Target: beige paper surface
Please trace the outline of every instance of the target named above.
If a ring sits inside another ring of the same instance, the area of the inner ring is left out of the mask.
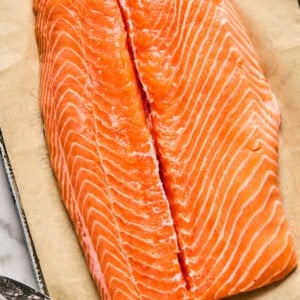
[[[0,123],[19,188],[23,205],[27,216],[40,261],[51,296],[55,300],[93,300],[98,298],[72,227],[58,193],[55,181],[49,164],[44,137],[38,97],[39,75],[38,57],[34,34],[34,18],[31,7],[31,0],[1,0],[0,5]],[[295,0],[236,0],[244,17],[253,41],[261,57],[261,61],[266,74],[278,98],[281,109],[282,119],[280,138],[280,177],[282,197],[291,230],[296,242],[298,254],[300,258],[300,105],[300,11]],[[255,292],[235,297],[234,299],[292,300],[300,299],[300,271],[298,270],[282,282]]]

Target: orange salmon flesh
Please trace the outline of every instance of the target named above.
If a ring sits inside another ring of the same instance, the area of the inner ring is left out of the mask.
[[[156,300],[197,299],[202,300],[219,299],[261,287],[282,279],[296,267],[297,259],[293,242],[281,203],[278,179],[278,138],[280,122],[278,103],[259,65],[259,60],[232,0],[35,0],[33,5],[36,16],[36,32],[41,65],[40,100],[49,155],[62,197],[79,239],[91,273],[102,299],[127,300],[143,299]]]

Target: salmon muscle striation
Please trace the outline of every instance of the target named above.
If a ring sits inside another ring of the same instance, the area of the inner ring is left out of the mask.
[[[297,261],[295,250],[281,203],[278,180],[278,136],[280,117],[277,101],[259,65],[259,60],[232,1],[227,0],[34,0],[34,9],[37,16],[36,29],[41,65],[41,84],[40,89],[41,107],[51,163],[65,204],[70,216],[102,299],[130,299],[203,300],[218,299],[258,288],[283,278],[295,268]]]
[[[127,47],[127,38],[120,10],[116,1],[106,0],[80,0],[41,0],[34,3],[34,7],[37,18],[37,38],[39,47],[41,66],[41,106],[51,162],[58,182],[62,197],[72,220],[88,262],[90,270],[103,299],[184,299],[186,290],[178,259],[177,239],[169,206],[159,175],[159,168],[153,141],[147,124],[140,92],[131,59]]]
[[[119,0],[125,18],[138,75],[148,100],[155,139],[164,185],[170,204],[176,229],[183,272],[193,299],[216,299],[255,289],[285,277],[297,264],[294,244],[291,237],[280,199],[278,180],[278,136],[280,117],[277,101],[268,84],[259,65],[257,56],[238,14],[231,1],[194,0],[155,1],[145,0]]]

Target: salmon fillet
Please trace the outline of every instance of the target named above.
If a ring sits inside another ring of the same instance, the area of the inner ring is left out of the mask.
[[[49,154],[62,197],[73,223],[94,280],[103,299],[217,299],[258,288],[285,277],[297,264],[295,250],[281,204],[278,183],[278,135],[280,119],[277,101],[259,66],[257,56],[235,9],[231,1],[201,0],[151,1],[147,0],[35,0],[36,29],[41,65],[40,99]]]

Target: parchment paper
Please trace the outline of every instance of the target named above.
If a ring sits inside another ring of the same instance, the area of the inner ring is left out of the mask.
[[[91,300],[98,299],[97,292],[86,267],[84,259],[68,217],[59,196],[56,184],[49,164],[44,137],[38,97],[39,77],[39,68],[37,50],[34,33],[34,17],[31,7],[31,0],[0,0],[0,122],[15,175],[36,248],[51,296],[55,300]],[[282,198],[292,233],[297,245],[298,256],[300,257],[300,103],[300,11],[296,0],[236,0],[253,41],[260,55],[264,70],[278,98],[281,109],[282,119],[280,138],[280,179]],[[293,300],[300,299],[300,273],[298,269],[284,281],[253,293],[235,297],[234,299]]]

